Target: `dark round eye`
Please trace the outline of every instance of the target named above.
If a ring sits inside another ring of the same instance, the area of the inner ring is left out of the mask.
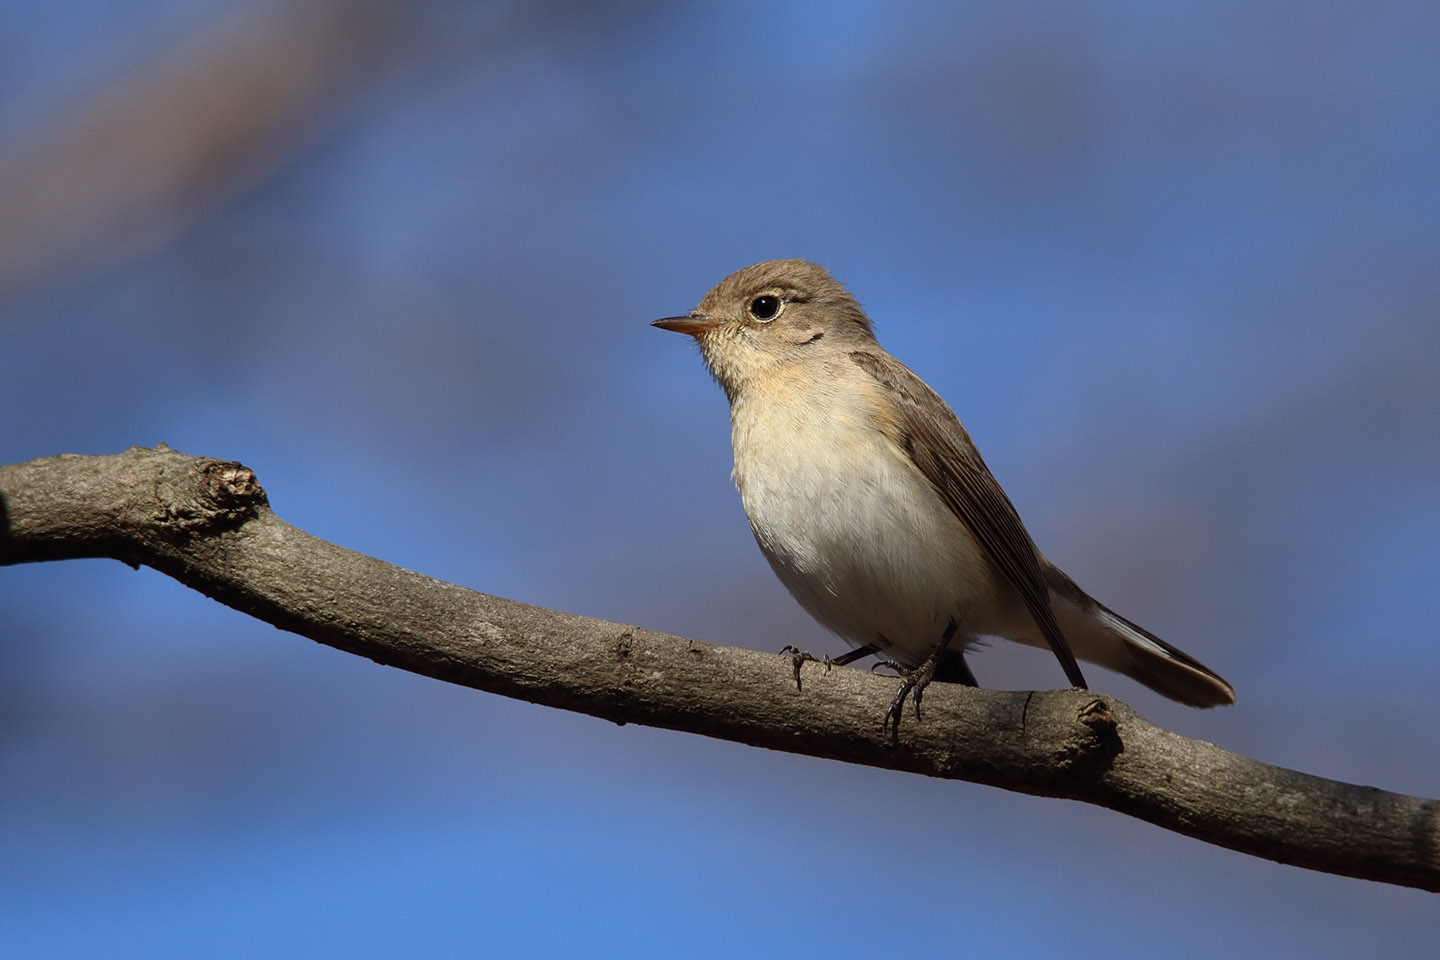
[[[754,299],[749,306],[749,311],[754,318],[761,321],[770,321],[779,313],[781,306],[781,300],[773,295],[763,295]]]

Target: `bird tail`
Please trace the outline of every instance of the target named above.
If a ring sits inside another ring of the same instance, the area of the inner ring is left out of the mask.
[[[1047,572],[1052,602],[1063,633],[1078,658],[1101,665],[1130,677],[1168,698],[1190,706],[1204,708],[1232,704],[1235,700],[1234,688],[1214,671],[1189,655],[1094,600],[1057,568],[1050,564]]]
[[[1097,603],[1093,622],[1121,641],[1129,662],[1115,666],[1119,671],[1171,699],[1190,706],[1205,708],[1235,703],[1234,687],[1212,670],[1194,658],[1123,617]]]

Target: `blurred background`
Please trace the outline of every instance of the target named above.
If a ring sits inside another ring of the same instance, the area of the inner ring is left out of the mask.
[[[1440,798],[1436,581],[1440,571],[1440,6],[1429,2],[994,3],[294,2],[10,0],[0,28],[0,463],[161,443],[254,467],[282,518],[339,544],[481,591],[721,643],[841,651],[781,590],[753,544],[731,481],[726,404],[688,342],[646,324],[689,309],[725,274],[759,259],[800,256],[827,264],[867,306],[882,342],[952,402],[1046,552],[1102,601],[1194,654],[1235,683],[1236,707],[1196,713],[1094,669],[1090,679],[1157,722],[1247,755],[1331,777]],[[748,956],[1024,955],[1111,956],[1433,956],[1440,918],[1433,895],[1276,866],[1087,806],[801,758],[546,710],[384,668],[252,621],[148,570],[93,560],[0,569],[0,954],[7,957]],[[1049,654],[1000,645],[971,659],[983,685],[1025,689],[1063,683]]]

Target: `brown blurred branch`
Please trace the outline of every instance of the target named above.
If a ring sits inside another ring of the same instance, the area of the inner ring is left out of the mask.
[[[1027,693],[933,686],[922,722],[907,722],[893,743],[879,722],[894,682],[859,670],[811,668],[803,693],[796,690],[787,661],[769,655],[694,641],[480,594],[413,573],[315,538],[277,518],[252,472],[240,464],[185,456],[163,446],[110,456],[60,456],[0,468],[0,565],[95,556],[149,565],[223,603],[282,628],[388,665],[474,688],[625,723],[636,722],[769,748],[1095,803],[1220,846],[1315,870],[1440,891],[1440,802],[1337,782],[1261,763],[1154,726],[1114,698],[1078,690]]]
[[[179,44],[172,52],[109,82],[101,92],[0,158],[0,299],[22,286],[90,261],[130,257],[173,233],[275,164],[307,136],[344,90],[354,86],[394,40],[392,0],[324,0],[311,3],[265,3],[225,19]]]

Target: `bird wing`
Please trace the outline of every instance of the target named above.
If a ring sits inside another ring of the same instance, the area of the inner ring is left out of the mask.
[[[919,470],[928,479],[953,513],[970,529],[1007,581],[1015,587],[1040,631],[1061,664],[1072,686],[1087,687],[1075,657],[1054,616],[1040,557],[1013,504],[988,469],[967,431],[944,401],[917,375],[885,352],[855,351],[849,357],[885,389],[899,418],[900,442]]]

